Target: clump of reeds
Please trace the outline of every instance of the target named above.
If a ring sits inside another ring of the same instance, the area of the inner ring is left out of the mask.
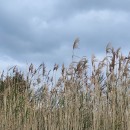
[[[106,47],[106,56],[100,61],[96,60],[96,56],[92,55],[91,64],[87,61],[86,57],[82,57],[78,62],[74,60],[75,56],[74,52],[76,48],[78,48],[79,39],[75,39],[73,46],[72,63],[66,68],[63,63],[61,70],[61,75],[57,81],[55,78],[55,73],[59,70],[59,66],[55,63],[53,70],[53,75],[49,75],[51,70],[47,71],[44,63],[37,68],[35,68],[33,64],[30,65],[28,71],[26,75],[19,71],[17,67],[15,66],[9,69],[9,70],[5,77],[4,71],[1,75],[0,86],[0,130],[66,130],[130,130],[130,72],[129,68],[130,62],[130,54],[127,56],[123,56],[119,49],[115,50],[110,44]],[[35,92],[32,88],[40,85],[40,88]],[[88,71],[91,67],[92,72]]]

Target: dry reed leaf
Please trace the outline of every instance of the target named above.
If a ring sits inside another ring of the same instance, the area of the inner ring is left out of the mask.
[[[29,72],[33,73],[33,64],[31,62],[31,65],[29,67]]]
[[[59,67],[59,65],[57,64],[55,64],[53,70],[53,71],[56,70],[57,71]]]
[[[78,48],[79,40],[79,38],[76,38],[73,45],[73,50],[77,48]]]
[[[119,53],[121,49],[122,48],[118,48],[116,52],[116,58],[118,58],[119,57]]]
[[[109,42],[106,47],[106,54],[111,52],[112,46],[111,48],[111,43]]]

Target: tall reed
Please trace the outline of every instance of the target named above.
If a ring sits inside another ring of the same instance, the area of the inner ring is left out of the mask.
[[[55,79],[55,75],[50,75],[50,71],[47,71],[45,64],[41,64],[38,68],[35,68],[33,64],[30,65],[26,76],[18,70],[16,66],[12,67],[5,76],[4,71],[1,75],[0,86],[0,130],[129,130],[130,128],[130,72],[129,68],[130,62],[130,54],[124,57],[120,51],[120,48],[116,50],[109,45],[106,48],[106,55],[102,61],[98,61],[94,55],[92,55],[90,64],[86,58],[87,57],[82,57],[79,61],[75,61],[75,56],[74,52],[78,45],[79,39],[76,39],[73,46],[73,57],[72,62],[67,68],[63,63],[61,70],[61,74],[57,82]],[[53,74],[59,72],[59,66],[55,63],[53,70]],[[33,86],[42,86],[36,91],[32,90]],[[90,68],[92,69],[91,73],[88,73]]]

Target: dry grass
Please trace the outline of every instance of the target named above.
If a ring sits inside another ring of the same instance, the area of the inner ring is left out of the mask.
[[[91,60],[91,64],[89,64],[87,59],[84,57],[79,60],[79,62],[74,62],[74,54],[72,62],[69,67],[65,67],[63,63],[61,71],[61,77],[55,82],[55,75],[56,71],[59,71],[59,66],[55,63],[53,70],[53,76],[50,76],[50,71],[47,71],[45,65],[41,64],[36,70],[32,63],[29,67],[29,70],[26,77],[19,72],[16,66],[10,69],[6,77],[3,80],[4,73],[1,74],[0,89],[0,130],[130,130],[130,72],[129,68],[130,62],[130,54],[127,56],[123,56],[120,51],[120,48],[115,50],[109,44],[106,49],[106,56],[103,60],[98,62],[95,56],[93,55]],[[39,84],[41,87],[38,91],[34,93],[30,86],[34,85],[35,86]],[[75,40],[73,47],[73,51],[77,47],[79,40]],[[92,69],[91,74],[87,72],[91,66]],[[9,76],[9,73],[13,74],[14,76]]]

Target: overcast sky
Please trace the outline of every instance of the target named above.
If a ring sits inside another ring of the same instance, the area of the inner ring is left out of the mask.
[[[130,7],[130,0],[0,0],[0,69],[10,67],[8,66],[17,65],[23,67],[26,63],[30,63],[39,64],[43,62],[50,67],[54,64],[57,63],[61,65],[63,62],[67,63],[71,61],[72,49],[73,42],[76,37],[79,37],[80,43],[79,50],[77,51],[78,55],[90,57],[93,53],[99,57],[105,54],[105,48],[108,42],[111,42],[113,46],[117,48],[121,47],[123,51],[128,53],[130,49]]]

